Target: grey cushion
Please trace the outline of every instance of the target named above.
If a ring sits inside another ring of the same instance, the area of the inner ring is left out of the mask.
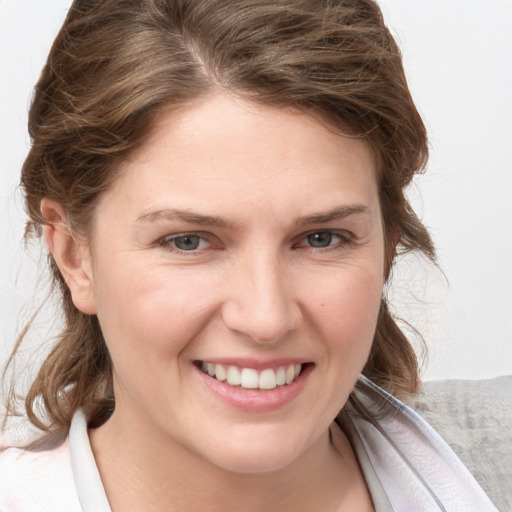
[[[433,381],[424,383],[419,395],[406,402],[420,413],[440,434],[452,448],[472,473],[499,510],[505,512],[512,511],[512,375],[486,380],[475,381],[467,380],[451,380]]]

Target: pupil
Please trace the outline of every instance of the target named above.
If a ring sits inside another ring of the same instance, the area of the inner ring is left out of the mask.
[[[330,245],[332,241],[332,234],[329,232],[318,232],[312,234],[307,237],[310,245],[314,247],[326,247]]]
[[[194,250],[198,248],[200,241],[199,236],[183,236],[175,239],[174,241],[177,248],[187,251]]]

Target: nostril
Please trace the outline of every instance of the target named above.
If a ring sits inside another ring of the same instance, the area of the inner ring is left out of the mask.
[[[258,305],[257,302],[244,304],[233,302],[224,305],[223,312],[223,320],[225,324],[230,330],[238,333],[258,343],[273,343],[279,341],[284,337],[297,328],[300,324],[301,314],[296,305],[286,304],[282,304],[271,306],[268,304]]]

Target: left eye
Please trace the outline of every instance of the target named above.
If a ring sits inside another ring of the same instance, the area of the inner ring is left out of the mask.
[[[330,231],[317,231],[319,232],[314,232],[307,235],[304,240],[304,245],[309,246],[315,248],[326,248],[341,244],[350,242],[349,238],[342,233]]]
[[[190,234],[184,234],[182,235],[176,235],[170,236],[165,238],[160,241],[160,245],[171,249],[176,249],[180,251],[186,252],[190,252],[203,249],[207,247],[209,243],[204,237],[198,235]]]
[[[331,245],[333,238],[333,233],[325,231],[323,232],[319,232],[311,234],[306,237],[309,244],[313,247],[326,247]]]

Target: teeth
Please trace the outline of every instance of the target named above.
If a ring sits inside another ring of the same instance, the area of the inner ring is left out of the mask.
[[[241,376],[240,372],[236,367],[232,366],[229,366],[226,375],[228,384],[232,385],[233,386],[237,386],[241,384]]]
[[[261,372],[259,380],[259,389],[274,389],[276,386],[276,373],[271,369],[266,369]]]
[[[287,367],[285,375],[285,380],[286,384],[290,384],[294,379],[295,373],[295,366],[293,365],[291,365]]]
[[[284,385],[286,382],[286,372],[284,368],[282,367],[281,367],[277,370],[276,375],[276,385]]]
[[[259,380],[257,371],[253,369],[247,368],[243,368],[241,372],[241,381],[240,383],[242,387],[249,389],[257,389],[259,385]]]
[[[215,375],[217,380],[221,381],[225,381],[227,377],[226,372],[223,366],[219,364],[215,365]]]
[[[221,364],[205,363],[204,361],[201,365],[202,371],[215,378],[220,381],[225,381],[232,386],[240,386],[247,389],[256,389],[269,390],[274,389],[278,386],[288,385],[294,381],[299,375],[302,368],[302,364],[293,364],[275,369],[266,369],[260,372],[251,368],[244,368],[240,369],[234,366],[228,366],[227,368]]]

